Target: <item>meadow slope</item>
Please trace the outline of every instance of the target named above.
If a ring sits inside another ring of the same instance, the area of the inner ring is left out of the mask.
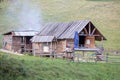
[[[107,39],[104,43],[105,48],[110,50],[112,49],[116,50],[120,50],[120,36],[119,38],[120,32],[120,1],[118,0],[28,0],[33,3],[31,4],[36,4],[39,9],[40,9],[42,16],[43,21],[44,23],[49,22],[61,22],[81,20],[91,20],[94,24],[104,35]],[[6,12],[7,9],[8,11],[9,4],[11,4],[15,3],[14,0],[12,1],[14,2],[6,2],[0,3],[0,34],[14,28],[15,26],[16,28],[19,24],[16,18],[16,15],[14,14],[9,13],[11,12]],[[15,10],[19,12],[19,9]],[[24,3],[24,0],[21,0],[21,2],[23,1]]]
[[[120,78],[120,66],[119,68],[120,63],[89,63],[85,63],[79,62],[81,63],[72,62],[60,59],[56,59],[44,58],[29,56],[21,56],[9,54],[4,53],[0,52],[0,73],[3,73],[0,75],[0,79],[3,80],[119,80]]]

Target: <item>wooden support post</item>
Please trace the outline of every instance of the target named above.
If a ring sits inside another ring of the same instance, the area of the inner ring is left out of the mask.
[[[74,62],[75,54],[75,50],[73,50],[73,56],[72,54],[73,58],[73,62]]]
[[[91,24],[89,22],[89,36],[91,33]]]
[[[91,34],[93,35],[96,29],[97,28],[94,28]]]
[[[88,34],[88,32],[86,28],[84,28],[85,33]]]
[[[54,55],[52,47],[52,43],[51,41],[50,52],[50,56],[53,60],[54,56]]]
[[[11,51],[13,51],[13,36],[12,38],[11,47]]]
[[[97,51],[95,55],[96,56],[95,61],[96,64],[97,62]]]
[[[57,48],[57,40],[55,40],[55,50],[54,48],[55,54],[55,58],[57,58],[57,52],[56,54]]]
[[[101,38],[102,44],[102,48],[103,46],[103,37],[101,37],[102,39]]]
[[[24,37],[23,36],[24,44],[23,42],[25,51],[26,53],[26,45],[27,47],[26,43],[26,39],[28,38]]]

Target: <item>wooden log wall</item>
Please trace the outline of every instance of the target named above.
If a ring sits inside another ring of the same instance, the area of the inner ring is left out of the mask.
[[[88,48],[95,48],[95,37],[93,36],[86,36],[85,41],[85,45],[84,46]]]
[[[39,56],[39,55],[42,50],[41,44],[42,45],[43,44],[39,43],[32,43],[33,53],[34,56]]]
[[[67,46],[69,46],[72,50],[74,47],[74,39],[67,39],[66,47]]]
[[[58,40],[57,43],[57,53],[61,53],[65,51],[66,47],[66,40]]]
[[[12,51],[12,35],[5,35],[4,38],[3,45],[3,49],[9,50]]]
[[[12,44],[14,52],[20,52],[21,48],[21,37],[13,37],[13,44]]]
[[[33,53],[34,56],[40,56],[40,54],[43,54],[44,53],[43,48],[45,45],[48,44],[48,47],[49,47],[49,53],[50,53],[51,49],[54,51],[56,50],[56,47],[57,45],[56,45],[56,42],[53,42],[52,44],[51,43],[32,43]],[[51,45],[52,45],[52,46]],[[51,48],[52,47],[52,48]]]

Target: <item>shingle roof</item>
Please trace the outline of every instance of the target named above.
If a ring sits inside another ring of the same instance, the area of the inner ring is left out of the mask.
[[[86,20],[82,20],[84,21],[79,21],[65,22],[53,23],[49,23],[44,26],[44,29],[37,35],[45,35],[50,36],[48,35],[52,36],[50,35],[57,37],[59,39],[70,38],[74,38],[74,32],[76,31],[80,32],[90,21]]]
[[[52,42],[55,37],[53,36],[35,36],[30,40],[33,42]]]
[[[91,21],[87,20],[82,20],[80,21],[76,21],[66,22],[62,22],[48,23],[44,25],[44,27],[41,32],[40,32],[36,35],[42,36],[40,35],[50,36],[54,36],[58,39],[73,39],[74,38],[74,34],[76,30],[79,34],[88,24],[89,23],[90,23],[95,27],[92,23]],[[99,32],[101,31],[98,31],[97,27],[96,29],[100,35],[101,36],[96,36],[95,39],[100,41],[101,39],[102,36],[104,41],[105,40],[107,39]]]
[[[30,30],[26,31],[12,31],[2,34],[5,35],[12,34],[14,36],[34,36],[39,32],[35,31],[30,31],[32,30],[28,31]]]
[[[14,32],[14,36],[33,36],[37,34],[39,32]]]
[[[74,34],[76,30],[79,34],[83,28],[90,22],[88,21],[75,21],[62,33],[59,37],[60,39],[69,38],[74,38]]]

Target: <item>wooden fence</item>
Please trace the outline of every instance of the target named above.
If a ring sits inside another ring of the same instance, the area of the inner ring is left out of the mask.
[[[106,60],[106,62],[119,62],[120,64],[120,53],[116,52],[112,53],[114,52],[107,52],[105,56]]]

